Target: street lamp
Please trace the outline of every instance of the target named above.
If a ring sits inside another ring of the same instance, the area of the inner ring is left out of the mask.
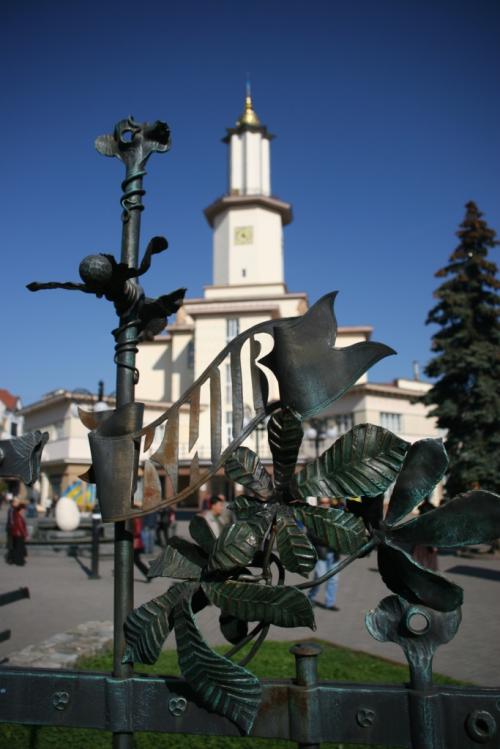
[[[267,434],[267,424],[268,418],[266,421],[257,425],[255,429],[255,451],[257,455],[259,455],[260,443],[260,438]]]
[[[328,419],[324,418],[312,418],[309,422],[309,426],[305,431],[305,436],[310,442],[314,444],[315,452],[315,457],[318,458],[320,453],[320,446],[323,441],[327,439],[334,439],[337,437],[338,431],[335,426],[331,427],[328,426]]]

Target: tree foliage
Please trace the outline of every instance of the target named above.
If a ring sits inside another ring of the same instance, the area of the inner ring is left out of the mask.
[[[446,490],[449,497],[472,488],[498,490],[500,486],[500,392],[498,386],[500,347],[499,305],[500,301],[496,264],[488,260],[488,251],[498,245],[495,231],[489,227],[473,201],[466,203],[466,214],[457,234],[460,241],[445,267],[436,272],[436,277],[444,280],[433,295],[439,301],[430,311],[426,322],[440,326],[432,340],[432,348],[435,354],[425,369],[427,376],[438,379],[422,400],[432,407],[430,414],[437,417],[438,426],[447,431],[446,446],[450,462]]]

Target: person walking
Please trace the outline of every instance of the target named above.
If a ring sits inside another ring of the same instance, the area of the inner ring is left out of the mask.
[[[152,512],[142,518],[142,529],[141,533],[144,549],[144,553],[149,554],[154,554],[155,535],[156,529],[158,512]]]
[[[134,565],[139,569],[146,579],[146,583],[152,581],[148,576],[149,567],[142,561],[141,555],[144,551],[144,545],[142,539],[143,522],[142,518],[133,518],[133,555]]]
[[[313,573],[314,580],[317,580],[331,570],[339,558],[336,552],[332,549],[322,545],[311,535],[310,540],[313,544],[316,550],[318,558]],[[340,610],[336,603],[338,583],[338,575],[334,575],[326,581],[325,601],[324,608],[330,611],[338,611]],[[321,589],[321,584],[317,584],[309,590],[308,597],[312,604],[322,605],[315,600]],[[321,497],[319,501],[319,506],[323,509],[330,509],[331,506],[330,499],[326,497]]]
[[[412,546],[411,553],[416,562],[422,566],[432,571],[438,571],[438,551],[436,547],[422,544]],[[418,511],[420,515],[424,514],[435,509],[428,496],[427,496],[418,507]]]
[[[176,517],[174,507],[169,507],[158,512],[158,520],[156,528],[156,544],[162,548],[166,547],[171,532],[174,528]]]
[[[224,499],[221,495],[213,495],[209,501],[209,509],[205,510],[201,514],[212,531],[215,537],[218,538],[225,524],[223,516],[225,504]]]
[[[12,501],[11,510],[9,513],[7,525],[7,537],[8,539],[6,560],[8,564],[14,564],[20,566],[24,566],[26,562],[27,551],[26,550],[26,542],[28,535],[26,524],[23,513],[26,504],[15,497]]]

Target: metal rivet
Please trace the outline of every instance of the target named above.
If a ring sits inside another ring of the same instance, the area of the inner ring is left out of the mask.
[[[52,704],[56,710],[65,710],[68,705],[70,701],[70,696],[68,692],[64,691],[58,691],[53,694],[52,699]]]
[[[356,714],[356,721],[358,725],[364,728],[370,727],[374,724],[376,713],[373,709],[367,708],[360,708]]]
[[[466,720],[466,728],[469,735],[476,743],[486,743],[495,736],[497,728],[496,722],[493,716],[488,711],[482,710],[476,710],[469,714]]]
[[[187,700],[183,697],[174,697],[176,698],[171,698],[168,704],[169,709],[170,713],[176,717],[178,717],[182,715],[186,709],[187,705]]]

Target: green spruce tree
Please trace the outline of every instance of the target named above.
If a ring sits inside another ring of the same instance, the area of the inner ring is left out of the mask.
[[[450,498],[461,492],[478,487],[498,492],[500,488],[500,391],[499,384],[500,332],[499,313],[500,299],[496,265],[487,259],[489,250],[498,245],[495,231],[488,227],[475,203],[466,203],[466,216],[457,233],[460,243],[451,256],[447,265],[436,273],[436,277],[446,279],[433,294],[439,302],[429,313],[426,323],[439,325],[439,329],[432,337],[432,350],[436,353],[425,369],[427,376],[438,379],[422,400],[432,407],[430,414],[437,417],[438,426],[447,431],[445,442],[450,461],[448,476],[446,482],[446,495]]]

